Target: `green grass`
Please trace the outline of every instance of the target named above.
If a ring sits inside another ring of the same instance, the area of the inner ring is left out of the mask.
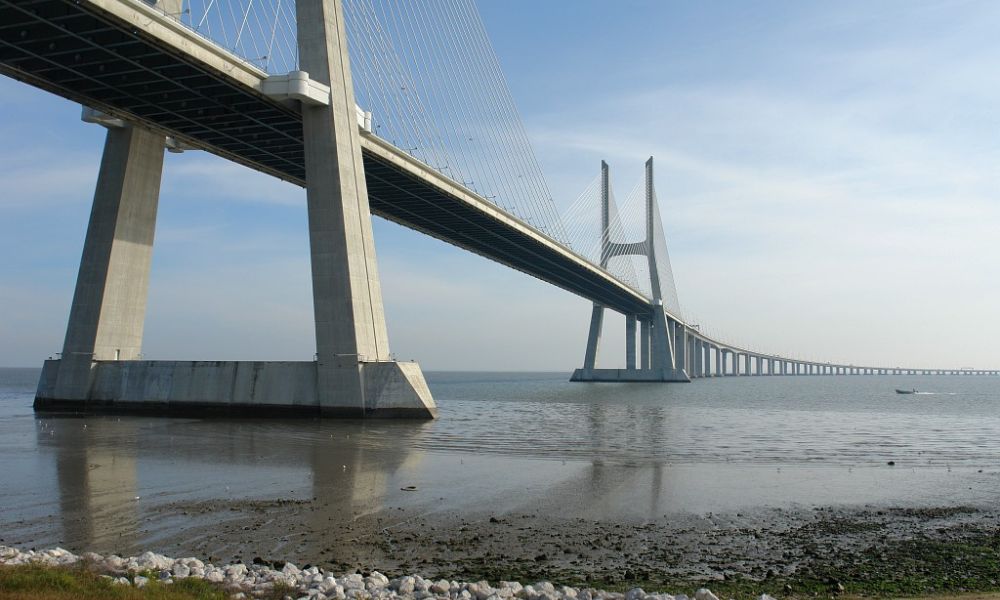
[[[48,567],[37,565],[21,565],[17,566],[0,566],[0,599],[5,600],[224,600],[228,597],[219,587],[203,580],[191,578],[179,579],[168,585],[152,580],[143,588],[113,584],[110,580],[81,567]]]

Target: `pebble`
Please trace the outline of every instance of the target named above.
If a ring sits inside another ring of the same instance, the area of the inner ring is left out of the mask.
[[[495,589],[487,581],[469,582],[425,579],[416,574],[392,579],[377,571],[364,576],[357,573],[338,575],[313,566],[303,570],[289,562],[277,562],[282,567],[278,570],[261,560],[249,566],[242,563],[218,566],[190,557],[175,559],[151,552],[145,552],[136,557],[104,556],[89,552],[79,556],[61,548],[38,551],[23,551],[16,548],[0,545],[0,565],[15,565],[37,563],[49,566],[66,566],[83,561],[117,585],[141,587],[149,584],[149,579],[137,573],[155,572],[161,584],[171,584],[175,579],[198,578],[219,584],[237,600],[251,599],[267,594],[278,582],[296,588],[294,598],[305,600],[689,600],[686,595],[650,594],[639,588],[630,589],[626,594],[593,589],[578,589],[545,581],[524,585],[519,582],[500,581]],[[696,591],[692,600],[720,600],[709,589],[703,588]],[[756,600],[776,600],[763,593]]]

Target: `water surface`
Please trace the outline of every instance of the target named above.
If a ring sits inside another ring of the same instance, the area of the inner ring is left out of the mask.
[[[38,369],[1,369],[0,374],[0,536],[5,542],[115,549],[143,549],[168,539],[176,547],[205,534],[195,516],[199,503],[321,500],[324,510],[296,517],[344,523],[365,516],[519,514],[641,522],[688,514],[793,507],[877,504],[914,506],[995,505],[1000,491],[1000,378],[962,376],[769,377],[701,380],[691,384],[584,384],[567,382],[567,374],[483,373],[427,373],[427,379],[441,412],[434,422],[193,419],[102,416],[35,416],[31,407]],[[898,386],[932,393],[904,396],[893,393]]]

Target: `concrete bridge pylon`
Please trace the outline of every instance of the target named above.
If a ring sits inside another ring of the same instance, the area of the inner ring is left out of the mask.
[[[611,257],[636,255],[647,257],[652,299],[650,310],[644,314],[626,314],[626,367],[622,369],[597,368],[596,364],[599,350],[605,306],[594,302],[583,368],[574,370],[571,381],[646,382],[690,381],[685,364],[686,326],[668,315],[663,305],[663,293],[657,265],[655,218],[658,210],[654,191],[653,158],[649,157],[645,166],[645,240],[632,242],[611,240],[610,177],[608,163],[601,161],[601,267],[606,268]],[[640,352],[638,365],[636,361],[636,327],[639,323],[639,340]]]
[[[347,43],[342,0],[296,0],[300,69],[330,94],[316,102],[301,102],[317,360],[306,362],[141,361],[141,346],[157,207],[166,137],[135,124],[110,125],[61,359],[46,361],[36,396],[35,408],[86,411],[253,414],[354,417],[435,418],[437,409],[418,364],[393,361],[389,351]]]

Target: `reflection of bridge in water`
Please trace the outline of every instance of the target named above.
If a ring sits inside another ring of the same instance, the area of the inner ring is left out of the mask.
[[[585,363],[573,376],[580,381],[682,381],[709,376],[996,373],[992,371],[887,368],[808,361],[755,351],[707,334],[685,319],[678,302],[649,159],[644,185],[618,205],[607,169],[560,217],[555,208],[473,3],[433,1],[403,8],[374,0],[220,1],[180,0],[0,0],[0,71],[86,106],[85,119],[107,126],[108,134],[62,357],[46,363],[35,404],[40,408],[254,412],[431,417],[437,412],[418,365],[396,362],[389,351],[369,213],[374,213],[532,275],[594,302]],[[140,360],[144,312],[164,150],[202,149],[307,188],[317,356],[314,362],[205,362]],[[596,367],[605,308],[626,315],[625,369]]]
[[[227,522],[279,506],[310,505],[282,518],[269,512],[266,522],[278,517],[285,521],[265,530],[277,534],[269,540],[255,535],[254,544],[279,556],[299,543],[282,527],[309,527],[319,532],[351,524],[358,536],[369,521],[358,517],[384,513],[399,473],[419,472],[422,454],[409,451],[413,437],[422,435],[422,424],[404,423],[378,426],[308,421],[158,421],[159,425],[142,418],[40,418],[37,439],[44,456],[51,454],[56,468],[59,524],[46,517],[45,541],[101,552],[141,553],[151,547],[204,551],[203,556],[230,553],[236,558],[248,550],[240,547],[240,533],[227,532]],[[398,446],[369,448],[364,443],[343,443],[352,433],[370,438],[388,435]],[[360,549],[344,542],[327,558],[332,561],[347,560]],[[364,533],[377,538],[375,530]]]
[[[324,540],[340,540],[322,558],[333,563],[365,563],[369,553],[377,553],[389,530],[405,531],[407,520],[425,518],[439,527],[455,516],[486,521],[490,514],[534,514],[543,519],[585,518],[595,520],[654,519],[670,512],[670,467],[659,459],[633,463],[593,458],[564,461],[517,455],[482,455],[473,451],[429,452],[423,449],[438,426],[428,423],[380,421],[375,424],[337,421],[277,420],[207,420],[37,416],[36,440],[40,461],[54,465],[57,512],[29,525],[36,545],[58,545],[104,553],[136,554],[155,546],[159,552],[248,559],[255,555],[314,561],[330,544]],[[595,458],[608,437],[606,407],[591,406],[584,426],[592,434],[580,442]],[[622,416],[635,427],[635,443],[644,444],[657,437],[656,428],[675,429],[680,421],[648,419],[648,412],[631,412]],[[21,535],[16,522],[7,534]],[[413,492],[401,490],[411,484],[418,488]]]

